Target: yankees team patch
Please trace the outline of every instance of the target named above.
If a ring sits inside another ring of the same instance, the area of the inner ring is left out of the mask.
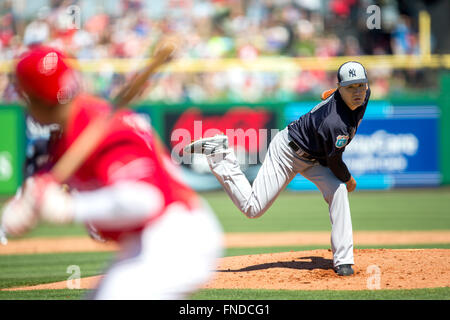
[[[337,138],[336,143],[337,144],[335,144],[337,148],[341,148],[345,146],[348,142],[349,140],[349,136],[347,135],[339,135]]]

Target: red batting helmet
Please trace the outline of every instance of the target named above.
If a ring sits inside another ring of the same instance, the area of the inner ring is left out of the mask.
[[[47,47],[36,47],[23,54],[19,59],[16,66],[16,75],[18,91],[25,98],[32,96],[45,102],[51,105],[62,104],[68,103],[78,92],[80,87],[80,83],[76,72],[68,64],[65,60],[66,56],[57,50]]]

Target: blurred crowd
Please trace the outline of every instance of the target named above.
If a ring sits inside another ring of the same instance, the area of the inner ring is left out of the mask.
[[[147,57],[159,39],[164,35],[173,34],[181,35],[186,42],[179,54],[180,58],[206,59],[225,58],[254,59],[258,57],[276,56],[301,57],[321,57],[390,54],[417,54],[418,50],[417,12],[408,6],[407,1],[341,0],[121,0],[97,1],[69,0],[0,0],[0,62],[15,58],[30,46],[39,43],[56,47],[79,59],[99,59],[98,71],[83,73],[85,90],[110,98],[130,75],[117,72],[106,58],[138,58]],[[336,80],[335,72],[301,70],[301,69],[279,72],[252,72],[237,68],[221,72],[169,73],[163,74],[144,92],[143,99],[168,103],[230,101],[254,102],[264,100],[293,100],[309,94],[317,96],[324,90],[335,86]],[[372,91],[375,97],[382,98],[392,91],[409,85],[415,74],[380,68],[370,73]],[[10,74],[0,73],[0,102],[16,101],[17,96],[10,80]],[[381,29],[368,29],[367,24],[367,8],[374,3],[381,8]],[[42,4],[30,15],[21,14],[30,2]]]

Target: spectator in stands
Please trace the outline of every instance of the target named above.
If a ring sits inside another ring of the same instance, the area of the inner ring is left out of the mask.
[[[358,19],[372,1],[342,0],[333,0],[323,7],[320,0],[274,1],[249,1],[233,0],[211,1],[167,1],[117,0],[113,3],[122,5],[117,10],[109,12],[105,6],[91,13],[82,6],[86,3],[75,0],[52,0],[47,7],[42,7],[31,21],[17,14],[12,15],[12,1],[4,1],[0,7],[0,59],[9,60],[19,55],[31,44],[41,42],[61,49],[80,59],[139,58],[147,56],[146,48],[157,42],[161,35],[169,33],[182,33],[187,43],[182,54],[184,58],[228,58],[251,59],[268,56],[281,55],[297,57],[309,56],[328,57],[343,55],[348,56],[370,54],[417,54],[417,35],[411,26],[411,16],[404,15],[394,28],[368,33],[364,23]],[[224,74],[189,76],[171,75],[146,94],[143,99],[179,102],[194,100],[199,102],[207,100],[212,101],[229,97],[251,101],[268,98],[285,99],[294,99],[309,93],[322,92],[334,77],[334,72],[305,72],[299,69],[288,75],[256,73],[242,73],[239,77],[245,78],[245,92],[236,92],[236,88],[222,83],[229,76]],[[86,75],[94,93],[105,97],[119,86],[123,77],[113,71],[113,66],[102,64],[100,73]],[[78,26],[73,23],[77,19],[66,9],[73,4],[81,7],[84,17]],[[153,10],[159,2],[161,15],[157,17]],[[384,37],[379,41],[370,41],[371,36]],[[390,4],[390,13],[398,11],[394,4]],[[26,26],[24,34],[20,33],[19,25]],[[267,78],[280,80],[276,86]],[[379,96],[375,85],[373,95]],[[288,78],[294,79],[293,83],[283,80]],[[233,71],[233,76],[236,80],[237,71]],[[6,98],[3,92],[0,102]],[[369,37],[368,43],[361,42]],[[382,94],[386,92],[384,84]],[[8,92],[8,99],[12,98]]]

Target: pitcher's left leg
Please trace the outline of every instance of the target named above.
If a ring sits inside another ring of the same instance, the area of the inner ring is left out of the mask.
[[[326,201],[329,203],[330,220],[332,225],[331,240],[332,249],[334,257],[334,266],[346,264],[354,264],[353,249],[353,239],[351,215],[348,196],[348,192],[344,183],[340,183],[337,188],[333,187],[332,189],[335,189],[334,194],[331,191],[330,198],[332,194],[331,202]]]
[[[325,200],[329,206],[329,214],[332,227],[331,236],[331,244],[333,255],[333,261],[334,267],[345,264],[354,264],[353,249],[353,240],[352,225],[348,194],[345,183],[336,178],[329,168],[317,164],[310,167],[301,173],[306,178],[314,183],[322,193]]]

